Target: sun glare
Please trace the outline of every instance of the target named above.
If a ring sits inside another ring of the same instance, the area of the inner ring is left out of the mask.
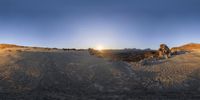
[[[102,45],[99,45],[95,48],[100,51],[104,49]]]

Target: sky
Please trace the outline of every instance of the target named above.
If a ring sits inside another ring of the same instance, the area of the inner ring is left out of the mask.
[[[182,45],[188,43],[200,43],[200,0],[0,0],[0,43],[5,43],[29,46],[55,47],[60,48],[94,48],[100,45],[106,48],[114,49],[131,48],[148,48],[157,49],[161,43],[165,43],[170,47]]]

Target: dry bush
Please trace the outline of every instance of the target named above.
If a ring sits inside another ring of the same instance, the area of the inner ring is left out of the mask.
[[[101,57],[101,55],[102,53],[97,50],[93,49],[94,48],[89,48],[88,50],[90,54],[90,55],[94,55],[100,57]]]
[[[8,52],[12,52],[12,50],[8,49],[10,50],[5,50]]]
[[[46,50],[50,51],[52,49],[50,48],[43,48]]]
[[[58,48],[51,48],[54,50],[58,50]]]
[[[74,48],[63,48],[64,51],[76,51],[76,49]]]
[[[22,50],[15,50],[18,52],[22,52]]]

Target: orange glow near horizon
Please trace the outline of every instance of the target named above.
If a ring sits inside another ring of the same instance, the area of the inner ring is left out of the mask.
[[[101,51],[104,49],[106,49],[101,45],[97,45],[95,49]]]

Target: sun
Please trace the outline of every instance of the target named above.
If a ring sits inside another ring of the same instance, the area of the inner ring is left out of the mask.
[[[105,48],[101,45],[97,45],[96,48],[97,50],[101,51]]]

